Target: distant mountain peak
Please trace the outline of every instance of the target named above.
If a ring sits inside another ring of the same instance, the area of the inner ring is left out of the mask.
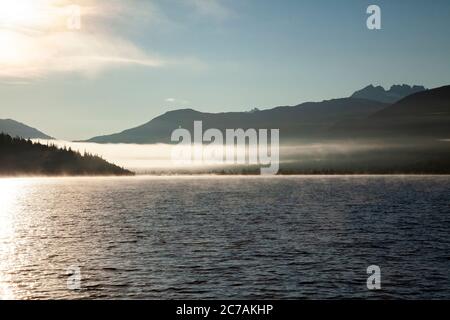
[[[406,84],[396,85],[392,85],[389,90],[385,90],[383,86],[375,86],[371,84],[356,92],[351,95],[352,98],[360,98],[364,99],[373,100],[386,103],[394,103],[402,99],[407,96],[423,91],[428,90],[423,86],[419,85],[415,85],[411,86]]]

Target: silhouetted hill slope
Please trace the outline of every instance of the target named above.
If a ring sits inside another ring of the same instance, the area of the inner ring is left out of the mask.
[[[344,98],[319,102],[311,102],[293,106],[282,106],[267,110],[247,112],[205,113],[189,109],[185,109],[168,112],[143,125],[116,134],[96,137],[89,139],[88,142],[107,143],[169,143],[172,131],[180,127],[193,131],[193,122],[197,120],[203,122],[203,129],[216,128],[223,131],[228,128],[280,129],[280,136],[283,142],[292,139],[308,139],[322,137],[332,125],[340,121],[359,121],[384,108],[386,104],[370,100],[350,98]]]
[[[391,104],[396,102],[409,95],[426,90],[426,88],[422,86],[411,86],[403,84],[404,85],[393,85],[389,90],[385,90],[383,87],[370,85],[366,87],[361,90],[355,92],[351,97],[354,98],[367,99],[387,103]]]
[[[0,133],[4,133],[12,136],[13,137],[19,137],[27,139],[53,139],[53,138],[38,130],[34,128],[28,126],[24,124],[11,119],[0,119]]]
[[[12,138],[10,135],[0,134],[0,175],[6,176],[27,175],[131,175],[134,173],[107,162],[100,157],[87,154],[83,156],[80,153],[64,149],[60,149],[54,146],[48,146],[26,140],[19,138]]]
[[[446,139],[450,139],[450,86],[443,87],[416,93],[401,100],[394,104],[374,113],[362,121],[354,123],[340,123],[333,131],[349,136],[362,137],[373,137],[394,139],[407,138],[412,138],[416,139],[421,138]]]

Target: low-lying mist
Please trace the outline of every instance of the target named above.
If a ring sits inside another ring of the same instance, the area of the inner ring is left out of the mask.
[[[431,145],[425,143],[385,142],[355,140],[353,141],[305,142],[280,146],[280,173],[290,174],[299,173],[311,174],[316,173],[446,173],[450,170],[450,146],[448,142],[441,141]],[[74,142],[51,140],[36,140],[44,144],[54,144],[60,147],[70,148],[81,153],[87,152],[98,155],[110,162],[134,171],[139,174],[175,174],[206,173],[233,174],[237,173],[250,174],[258,173],[261,165],[234,165],[230,163],[216,164],[207,164],[195,162],[187,164],[181,164],[171,158],[174,145],[164,144],[105,144]]]

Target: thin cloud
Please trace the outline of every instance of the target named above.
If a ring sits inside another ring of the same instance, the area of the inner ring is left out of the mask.
[[[106,69],[131,65],[138,65],[148,67],[162,67],[165,63],[164,59],[146,52],[137,45],[109,29],[107,25],[125,15],[127,11],[126,6],[118,7],[121,2],[115,1],[108,2],[98,0],[80,1],[81,22],[80,29],[72,30],[68,28],[68,19],[74,19],[67,14],[74,14],[66,10],[70,3],[66,1],[42,0],[3,0],[7,2],[2,5],[2,9],[0,29],[0,78],[18,81],[44,77],[54,72],[81,73],[87,75],[94,75]]]
[[[165,102],[172,104],[178,104],[185,105],[189,104],[189,101],[187,100],[175,98],[167,98],[166,97]]]

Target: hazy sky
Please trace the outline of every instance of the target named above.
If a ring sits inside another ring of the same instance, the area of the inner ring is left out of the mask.
[[[371,83],[387,86],[398,83],[421,84],[432,87],[450,84],[450,0],[398,0],[394,1],[336,0],[160,0],[0,0],[0,118],[12,118],[33,126],[53,136],[63,139],[82,139],[123,130],[141,124],[166,111],[183,107],[212,112],[248,110],[254,107],[264,108],[345,96]],[[366,10],[369,4],[378,4],[382,11],[382,30],[371,31],[366,28]],[[74,16],[74,8],[67,5],[78,5],[81,9],[81,29],[68,30],[67,19]]]

